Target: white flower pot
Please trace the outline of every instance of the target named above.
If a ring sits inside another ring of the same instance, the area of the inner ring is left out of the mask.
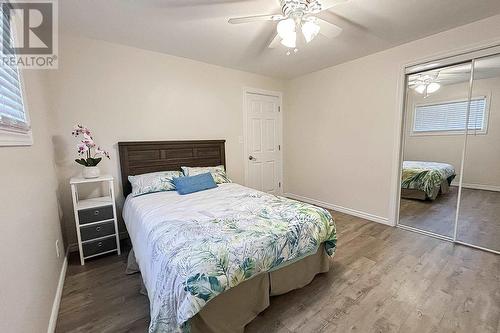
[[[87,179],[96,178],[100,176],[100,169],[96,166],[92,166],[94,167],[83,167],[83,177]]]

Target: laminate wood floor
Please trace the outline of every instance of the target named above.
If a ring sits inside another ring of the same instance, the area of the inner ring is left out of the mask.
[[[500,192],[463,188],[459,218],[457,236],[458,240],[498,251],[500,251]],[[400,223],[406,225],[432,232],[449,237],[453,236],[457,202],[458,191],[458,187],[451,185],[449,193],[438,196],[435,201],[426,201],[405,199],[401,199],[400,216]]]
[[[339,241],[336,255],[332,260],[330,272],[318,275],[307,287],[271,299],[271,305],[247,326],[246,332],[419,332],[500,332],[500,256],[457,245],[407,231],[382,225],[340,213],[333,213],[337,223]],[[71,255],[62,298],[56,332],[146,332],[149,319],[149,303],[147,297],[139,295],[140,275],[125,275],[126,255],[105,257],[88,262],[85,266],[79,266],[77,255]]]

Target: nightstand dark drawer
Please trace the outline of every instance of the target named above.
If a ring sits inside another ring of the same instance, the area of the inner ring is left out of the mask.
[[[117,248],[116,243],[116,238],[114,237],[111,237],[100,240],[92,241],[90,241],[82,244],[83,249],[84,257],[86,257],[105,252],[110,251]]]
[[[80,230],[81,236],[81,240],[84,241],[97,238],[103,237],[109,235],[111,235],[115,233],[114,223],[115,222],[112,221],[108,222],[96,224],[89,226],[82,226]]]
[[[111,219],[113,218],[113,206],[111,205],[109,206],[99,207],[88,209],[82,210],[78,212],[79,222],[82,226],[82,224],[90,223],[99,221]]]

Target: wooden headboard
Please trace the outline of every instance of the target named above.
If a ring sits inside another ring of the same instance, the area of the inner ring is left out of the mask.
[[[225,165],[225,140],[197,140],[193,141],[151,141],[129,142],[118,142],[120,160],[123,191],[125,198],[131,191],[131,185],[128,180],[128,176],[161,171],[181,170],[181,166],[190,166],[194,167],[207,166]]]

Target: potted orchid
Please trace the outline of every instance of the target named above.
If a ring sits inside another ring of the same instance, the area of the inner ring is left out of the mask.
[[[103,156],[110,159],[109,153],[97,146],[93,139],[92,135],[89,129],[81,125],[75,125],[72,134],[75,137],[82,137],[81,141],[77,145],[77,151],[80,157],[74,161],[83,166],[83,174],[84,178],[96,178],[100,176],[100,171],[97,166],[101,161]]]

